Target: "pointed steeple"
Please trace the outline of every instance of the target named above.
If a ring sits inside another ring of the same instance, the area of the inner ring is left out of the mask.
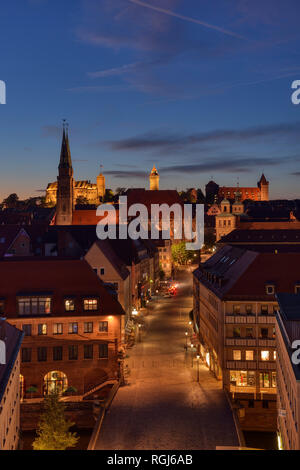
[[[70,148],[69,143],[68,132],[68,128],[64,120],[63,127],[63,134],[62,139],[61,150],[59,168],[72,168],[72,164]]]

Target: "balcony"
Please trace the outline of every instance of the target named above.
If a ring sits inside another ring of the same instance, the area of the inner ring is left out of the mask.
[[[252,338],[226,338],[225,341],[225,345],[228,346],[249,346],[254,347],[258,344],[257,343],[256,339]]]
[[[258,346],[261,347],[276,347],[276,342],[274,338],[264,338],[262,339],[258,339]]]
[[[275,316],[267,315],[258,315],[257,318],[258,323],[261,324],[275,324]]]
[[[255,315],[226,315],[225,318],[225,323],[230,324],[252,324],[256,323],[256,319]]]

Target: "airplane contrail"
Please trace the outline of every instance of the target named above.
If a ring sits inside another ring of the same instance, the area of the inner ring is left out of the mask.
[[[202,21],[197,19],[186,16],[173,12],[173,11],[152,5],[149,4],[140,0],[129,0],[129,2],[149,9],[168,15],[193,23],[201,25],[207,28],[215,30],[227,35],[238,38],[238,39],[247,40],[247,38],[231,31],[222,28]]]

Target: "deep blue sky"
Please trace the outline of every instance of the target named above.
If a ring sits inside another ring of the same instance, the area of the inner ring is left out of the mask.
[[[254,186],[263,170],[270,181],[271,197],[300,197],[300,107],[291,103],[291,82],[300,78],[300,0],[16,0],[1,3],[0,28],[0,78],[7,84],[7,105],[0,105],[1,199],[14,191],[22,197],[41,194],[35,191],[44,188],[48,182],[56,179],[61,137],[61,119],[66,117],[70,125],[71,151],[76,179],[95,179],[100,164],[104,165],[108,188],[148,185],[145,175],[155,163],[161,173],[161,188],[203,187],[211,177],[220,184],[235,185],[238,177],[241,185]]]

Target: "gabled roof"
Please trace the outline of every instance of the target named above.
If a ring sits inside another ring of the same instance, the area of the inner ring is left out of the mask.
[[[128,189],[126,193],[127,197],[127,203],[128,207],[134,204],[139,203],[144,204],[147,208],[149,212],[152,204],[167,204],[170,206],[176,203],[182,205],[182,201],[177,191],[175,190],[148,190],[135,188],[133,189]]]
[[[6,255],[10,247],[21,231],[22,231],[28,236],[27,232],[22,226],[18,225],[2,225],[4,226],[0,226],[0,257],[2,257]]]
[[[95,243],[97,247],[98,247],[114,268],[122,279],[125,280],[130,274],[130,273],[123,261],[118,257],[117,253],[113,250],[111,245],[108,240],[97,240]]]
[[[78,260],[62,259],[54,257],[46,258],[34,258],[15,259],[11,258],[0,261],[0,297],[5,297],[5,314],[7,318],[11,318],[16,317],[16,303],[15,298],[17,294],[27,292],[33,294],[44,293],[49,291],[53,292],[53,308],[51,314],[53,316],[68,316],[68,313],[64,312],[62,308],[62,299],[68,296],[98,296],[100,300],[99,305],[99,310],[92,314],[99,315],[119,315],[125,313],[120,305],[108,292],[101,280],[85,260]],[[84,311],[81,303],[76,311],[76,315],[91,315],[91,312]]]
[[[294,292],[295,286],[300,277],[300,253],[260,253],[237,247],[227,245],[221,249],[194,272],[194,275],[218,296],[223,299],[255,299],[275,301],[275,296],[266,294],[266,285],[270,283],[275,286],[275,292]]]

